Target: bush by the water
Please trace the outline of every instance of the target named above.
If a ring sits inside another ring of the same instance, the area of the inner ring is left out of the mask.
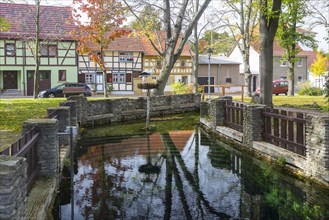
[[[298,95],[302,95],[317,96],[321,96],[323,94],[323,90],[320,88],[315,87],[311,86],[310,82],[308,81],[307,81],[303,83],[299,86],[301,87],[298,92]]]

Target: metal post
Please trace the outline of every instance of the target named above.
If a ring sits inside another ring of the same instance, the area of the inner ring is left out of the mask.
[[[73,166],[74,162],[73,147],[73,128],[74,127],[70,126],[69,135],[70,133],[70,161],[71,159],[70,168],[71,186],[71,219],[72,220],[74,219],[74,164]]]
[[[150,125],[150,106],[151,108],[150,103],[150,91],[148,88],[147,93],[147,108],[146,123],[146,129],[149,129]]]
[[[212,49],[210,48],[209,47],[207,51],[208,53],[208,99],[210,99],[210,65],[211,57]]]

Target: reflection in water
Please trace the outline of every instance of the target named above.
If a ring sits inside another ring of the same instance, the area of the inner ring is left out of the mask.
[[[329,193],[323,189],[309,186],[265,165],[257,160],[252,158],[221,143],[217,143],[210,139],[196,128],[194,131],[173,131],[121,138],[112,138],[106,143],[84,146],[83,139],[80,144],[81,148],[77,153],[78,168],[74,177],[74,219],[308,219],[328,219]],[[54,219],[71,219],[71,210],[69,200],[69,193],[64,191],[68,188],[65,181],[60,184],[64,186],[58,196],[58,205],[54,210]]]

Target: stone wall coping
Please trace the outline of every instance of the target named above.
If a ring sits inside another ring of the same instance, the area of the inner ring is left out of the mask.
[[[70,110],[70,107],[68,106],[61,106],[57,107],[49,107],[46,109],[51,110],[55,110],[59,109],[66,110]]]
[[[34,123],[43,124],[56,124],[58,120],[56,119],[29,119],[27,120],[23,123],[30,124],[36,124]]]

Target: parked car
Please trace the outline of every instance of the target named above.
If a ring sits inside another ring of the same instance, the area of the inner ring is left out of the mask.
[[[63,97],[66,96],[74,95],[91,96],[91,89],[87,84],[83,83],[64,83],[47,90],[39,92],[38,97],[43,98]],[[65,94],[65,90],[69,92],[67,92]]]
[[[272,84],[272,94],[279,95],[279,94],[283,94],[287,95],[288,89],[288,81],[286,80],[274,80]],[[257,88],[255,92],[255,95],[259,95],[260,93],[260,88]]]

